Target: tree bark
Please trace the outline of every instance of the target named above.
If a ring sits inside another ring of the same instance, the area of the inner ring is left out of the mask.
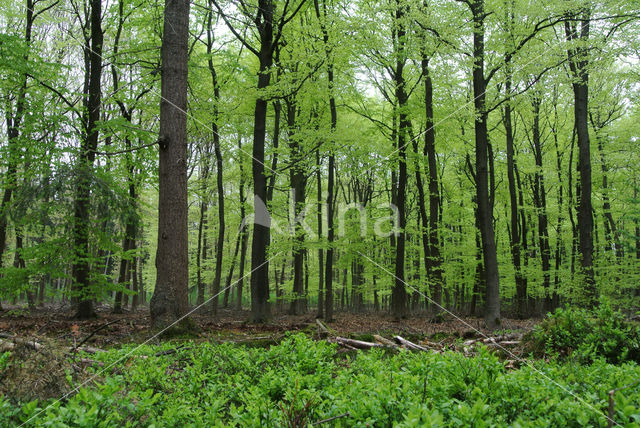
[[[245,207],[246,199],[244,191],[245,184],[243,163],[239,161],[240,173],[239,193],[240,203],[240,214],[243,222],[240,227],[240,233],[242,234],[240,254],[239,271],[239,279],[237,285],[237,292],[236,311],[242,311],[242,303],[244,280],[245,263],[246,259],[248,235],[247,226],[244,222],[246,215],[246,209]],[[242,140],[238,139],[238,146],[239,150],[242,150]]]
[[[516,295],[516,313],[519,318],[524,318],[526,314],[527,290],[527,284],[522,272],[520,236],[520,227],[519,213],[521,209],[518,204],[515,175],[515,170],[516,166],[514,148],[514,133],[512,123],[512,119],[511,100],[509,98],[505,104],[504,113],[504,124],[506,136],[507,164],[507,171],[510,202],[510,239],[512,259],[515,273]],[[505,85],[505,93],[507,97],[510,97],[512,86],[511,64],[509,55],[507,56],[505,69],[507,74]]]
[[[158,245],[156,257],[157,278],[154,293],[150,303],[151,325],[156,328],[167,328],[185,316],[188,310],[188,238],[187,219],[188,215],[187,192],[187,91],[188,57],[189,0],[165,0],[164,24],[161,54],[162,71],[160,119]],[[188,321],[182,323],[185,327],[189,325]]]
[[[80,319],[88,319],[96,316],[93,307],[93,299],[97,290],[91,290],[90,277],[90,257],[89,242],[91,185],[93,168],[98,143],[99,131],[96,125],[100,119],[101,107],[101,84],[102,66],[103,32],[101,26],[102,1],[98,0],[91,0],[90,35],[84,48],[88,67],[86,71],[85,112],[83,118],[84,135],[77,161],[77,180],[74,201],[73,234],[74,238],[74,261],[72,267],[73,287],[77,302],[75,318]]]
[[[433,105],[433,85],[427,56],[423,56],[422,63],[422,72],[425,89],[425,117],[426,121],[425,142],[423,155],[427,157],[428,167],[429,207],[428,232],[428,249],[429,249],[426,267],[431,286],[431,294],[434,304],[434,310],[437,314],[441,310],[443,281],[442,259],[440,245],[441,198],[435,144],[436,140]],[[423,219],[423,227],[428,223]]]
[[[273,27],[274,5],[272,0],[258,0],[258,19],[256,19],[260,40],[258,83],[257,88],[259,93],[254,110],[254,128],[252,158],[252,170],[253,174],[255,206],[262,204],[267,210],[267,183],[264,169],[265,151],[266,122],[268,103],[261,91],[269,86],[271,68],[273,61]],[[254,217],[251,259],[251,317],[254,322],[265,322],[270,317],[269,296],[269,284],[267,252],[270,239],[270,218],[261,218],[264,214],[268,217],[268,213],[257,213]]]
[[[543,277],[544,303],[544,311],[552,310],[552,305],[553,297],[550,288],[550,260],[551,252],[549,243],[548,220],[546,202],[546,191],[543,174],[543,163],[542,146],[540,124],[540,107],[541,101],[537,94],[533,96],[532,105],[533,109],[532,142],[536,167],[536,171],[534,177],[534,203],[538,220],[538,234],[541,264]]]
[[[396,189],[396,204],[398,212],[398,224],[399,232],[396,239],[395,254],[395,280],[391,296],[391,306],[392,314],[397,318],[405,318],[408,313],[408,307],[405,277],[406,210],[407,159],[406,150],[407,133],[410,126],[407,109],[408,97],[404,75],[404,69],[406,61],[405,53],[406,31],[404,23],[405,7],[400,0],[396,0],[395,10],[396,40],[394,44],[397,48],[397,58],[394,71],[395,85],[395,95],[398,106],[399,127],[398,132],[398,179]]]
[[[587,7],[571,15],[572,20],[565,21],[566,40],[571,43],[580,42],[580,46],[569,46],[568,51],[568,61],[573,80],[572,86],[574,97],[574,117],[578,146],[578,168],[579,176],[578,211],[578,245],[580,256],[581,273],[583,277],[584,287],[583,291],[585,303],[588,307],[595,307],[598,302],[598,294],[593,265],[593,220],[591,196],[592,192],[590,141],[588,126],[588,99],[589,77],[588,69],[589,63],[588,54],[588,46],[590,23],[590,11]]]
[[[484,9],[484,0],[473,0],[470,4],[473,17],[474,32],[473,37],[473,85],[475,116],[475,143],[476,195],[478,223],[480,231],[484,264],[485,302],[484,320],[488,328],[494,328],[500,323],[500,316],[499,277],[492,208],[489,191],[488,156],[489,147],[487,123],[486,95],[486,86],[487,82],[484,75],[484,59],[485,55],[484,38],[485,32],[484,21],[486,16]]]
[[[325,309],[324,314],[326,321],[333,322],[333,258],[334,250],[333,245],[335,233],[334,226],[334,198],[335,164],[335,155],[333,147],[330,147],[328,162],[327,199],[327,245],[325,269],[325,294],[324,299]],[[323,10],[321,14],[318,0],[314,0],[315,11],[320,24],[323,35],[323,41],[327,63],[327,76],[329,91],[330,125],[331,137],[332,144],[337,125],[337,111],[334,92],[334,65],[326,20],[327,16],[326,3],[323,3]]]
[[[295,99],[292,97],[286,100],[288,137],[289,147],[292,166],[289,170],[290,174],[290,183],[292,191],[292,198],[294,222],[294,226],[293,230],[294,234],[293,241],[293,294],[289,310],[289,314],[294,315],[304,313],[306,298],[304,291],[304,279],[303,275],[304,259],[304,230],[297,220],[304,207],[305,199],[305,192],[306,180],[303,168],[299,144],[295,129],[296,129],[297,107]]]
[[[321,241],[323,237],[322,198],[322,173],[321,169],[322,167],[319,148],[316,151],[316,169],[317,191],[317,220],[318,236]],[[319,268],[318,277],[318,295],[317,318],[323,318],[324,316],[324,252],[321,246],[318,250],[318,264]]]

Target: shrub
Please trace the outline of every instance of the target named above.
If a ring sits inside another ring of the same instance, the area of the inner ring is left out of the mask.
[[[571,358],[583,363],[591,363],[599,358],[611,363],[619,363],[627,361],[640,362],[640,328],[635,324],[628,321],[622,313],[612,310],[609,305],[605,304],[595,311],[588,311],[584,309],[560,308],[535,327],[531,334],[527,336],[528,347],[536,356],[557,356],[561,358]]]

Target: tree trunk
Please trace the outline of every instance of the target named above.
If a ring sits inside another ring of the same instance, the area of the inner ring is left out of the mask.
[[[536,167],[536,171],[534,177],[534,203],[536,210],[538,221],[538,233],[541,263],[543,276],[544,304],[543,310],[548,311],[552,309],[552,292],[550,289],[550,260],[551,252],[549,242],[548,222],[546,202],[546,191],[544,183],[542,146],[540,124],[540,107],[541,101],[537,94],[535,94],[532,103],[533,110],[532,143]]]
[[[485,18],[484,5],[484,0],[471,0],[471,9],[473,16],[474,31],[473,38],[473,85],[475,116],[475,149],[476,191],[478,224],[480,231],[484,264],[485,302],[484,320],[488,328],[494,328],[500,323],[500,316],[499,277],[492,208],[489,191],[488,156],[489,146],[487,124],[488,115],[486,107],[486,86],[487,82],[484,76],[484,22]]]
[[[165,0],[164,24],[161,54],[162,70],[160,117],[158,244],[156,258],[157,277],[154,293],[150,303],[151,325],[156,328],[167,328],[186,316],[188,309],[188,234],[187,221],[188,213],[187,190],[187,92],[189,5],[189,0]],[[185,327],[189,326],[189,321],[182,323]]]
[[[227,308],[229,304],[229,300],[232,280],[241,241],[242,241],[243,232],[240,230],[236,239],[233,255],[230,268],[226,279],[225,284],[224,290],[225,290],[223,303],[223,307]]]
[[[319,241],[323,239],[322,199],[322,174],[321,167],[322,167],[319,148],[316,151],[316,160],[317,200],[317,224]],[[324,292],[323,288],[324,284],[324,253],[321,247],[318,250],[319,275],[318,282],[318,293],[317,318],[324,318]]]
[[[269,284],[267,252],[270,239],[270,219],[267,206],[267,183],[264,169],[265,151],[266,122],[268,101],[260,95],[256,101],[254,113],[253,157],[252,166],[256,212],[254,218],[251,260],[251,317],[254,322],[265,322],[270,317],[269,298]],[[269,86],[271,69],[273,58],[273,23],[274,5],[272,0],[260,0],[258,9],[261,16],[258,26],[260,38],[258,88],[258,93]],[[260,203],[264,207],[264,212],[258,212],[257,208]]]
[[[590,20],[590,10],[586,8],[579,13],[573,14],[574,21],[565,20],[565,30],[567,41],[582,43],[577,47],[569,47],[568,52],[569,66],[573,79],[572,85],[574,96],[574,117],[578,146],[579,193],[577,193],[578,201],[578,232],[579,236],[578,245],[580,256],[581,272],[583,276],[584,286],[583,290],[585,303],[588,307],[595,307],[598,302],[598,294],[593,265],[593,222],[591,196],[592,190],[590,140],[588,126],[588,84],[589,78],[588,67],[589,63],[588,56],[588,47]]]
[[[239,161],[240,173],[239,193],[240,201],[240,212],[242,220],[240,227],[240,233],[242,234],[239,269],[239,278],[237,286],[237,296],[236,307],[237,311],[242,311],[242,305],[245,264],[246,259],[248,235],[247,228],[248,227],[245,223],[246,211],[245,207],[246,199],[244,192],[245,181],[244,180],[244,172],[243,163]],[[238,141],[238,147],[241,152],[242,149],[242,141],[240,137]]]
[[[436,155],[435,140],[435,129],[433,105],[433,86],[429,68],[428,58],[424,56],[422,60],[422,72],[425,88],[425,113],[426,123],[424,154],[427,158],[429,178],[428,182],[429,190],[429,201],[428,238],[429,256],[426,260],[426,267],[428,276],[431,283],[431,294],[434,304],[434,309],[436,313],[440,312],[442,301],[442,291],[443,283],[442,260],[440,249],[440,224],[441,198],[439,190],[439,180]],[[423,227],[427,224],[423,218]]]
[[[207,30],[207,46],[208,66],[212,81],[213,95],[213,105],[212,126],[213,142],[216,165],[216,177],[218,201],[218,234],[216,244],[216,253],[214,277],[211,290],[212,295],[210,304],[211,312],[213,317],[217,316],[222,270],[223,251],[225,235],[225,220],[224,199],[223,176],[223,161],[221,151],[219,129],[218,125],[219,115],[220,91],[216,70],[214,66],[212,51],[214,39],[212,22],[213,12],[212,4],[210,4],[210,10],[208,15]]]
[[[395,250],[395,280],[391,296],[391,304],[392,314],[397,318],[406,318],[408,309],[407,294],[405,286],[405,273],[406,209],[407,160],[406,151],[406,145],[407,133],[410,126],[407,109],[408,97],[405,85],[404,74],[404,67],[406,62],[405,53],[405,43],[406,31],[403,22],[405,11],[399,0],[396,0],[395,23],[397,27],[396,32],[397,61],[394,72],[395,84],[395,95],[398,105],[399,126],[398,135],[398,179],[396,189],[396,204],[398,212],[398,224],[399,232],[397,236]]]
[[[335,233],[334,228],[334,192],[335,170],[335,157],[334,148],[330,147],[328,162],[327,209],[327,247],[325,269],[325,294],[324,298],[325,308],[324,314],[326,321],[333,322],[333,258],[334,250],[333,245]],[[323,35],[323,41],[327,63],[327,74],[329,93],[329,100],[331,127],[331,144],[333,144],[334,136],[337,125],[337,111],[334,90],[334,74],[332,50],[326,25],[327,15],[326,2],[323,2],[323,12],[321,14],[318,0],[314,0],[315,11],[320,24]]]
[[[526,316],[527,284],[522,272],[521,261],[520,231],[519,214],[521,209],[518,204],[516,188],[515,173],[514,133],[512,123],[512,119],[511,100],[509,98],[505,104],[504,113],[504,124],[506,136],[507,168],[508,183],[510,202],[510,238],[511,252],[515,274],[516,296],[516,313],[519,318],[523,318]],[[511,67],[510,56],[507,56],[505,69],[507,75],[505,83],[505,95],[510,98],[512,87]]]
[[[290,183],[292,192],[293,218],[294,224],[293,251],[293,294],[288,314],[295,315],[303,313],[305,306],[304,279],[303,275],[304,259],[304,230],[297,220],[304,207],[305,199],[305,174],[304,174],[300,150],[295,130],[296,126],[297,108],[295,100],[290,98],[286,100],[287,114],[288,140],[289,144],[291,168],[289,169],[290,175]]]
[[[99,131],[96,123],[100,120],[101,104],[101,85],[102,63],[103,33],[101,26],[102,0],[91,0],[90,36],[85,47],[85,54],[88,61],[88,70],[86,70],[85,113],[83,119],[85,132],[77,162],[77,179],[74,202],[73,232],[74,240],[74,262],[72,268],[72,275],[74,283],[74,292],[78,300],[76,310],[75,319],[85,319],[95,317],[93,305],[93,300],[96,290],[91,290],[90,277],[90,257],[89,242],[91,185],[93,168],[98,143]]]

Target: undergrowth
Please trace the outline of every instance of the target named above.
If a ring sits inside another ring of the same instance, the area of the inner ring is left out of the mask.
[[[526,339],[529,348],[537,357],[558,357],[564,360],[571,360],[586,364],[592,363],[597,360],[602,360],[615,364],[630,361],[640,363],[640,327],[635,323],[627,320],[622,313],[612,310],[609,305],[605,304],[595,311],[573,308],[559,308],[536,326]]]
[[[0,426],[109,427],[113,426],[194,427],[301,427],[332,418],[325,426],[350,427],[380,427],[537,426],[605,426],[609,390],[627,384],[640,377],[640,368],[632,362],[614,366],[599,360],[590,365],[539,362],[511,371],[495,356],[483,348],[474,358],[451,352],[442,354],[402,352],[391,354],[380,351],[361,352],[352,357],[336,358],[336,345],[314,341],[302,335],[294,335],[267,349],[205,343],[185,347],[171,354],[157,355],[172,345],[128,347],[86,357],[98,360],[105,366],[94,365],[92,369],[101,381],[98,385],[90,381],[76,394],[63,401],[36,401],[15,405],[6,397],[0,397]],[[640,423],[640,390],[633,388],[615,394],[615,419],[618,424]]]

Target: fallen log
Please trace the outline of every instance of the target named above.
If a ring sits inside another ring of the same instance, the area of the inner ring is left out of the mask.
[[[366,349],[379,348],[383,347],[381,344],[351,339],[340,337],[336,337],[335,339],[338,344],[343,345],[347,345],[354,348],[368,350]]]
[[[317,326],[318,324],[319,333],[319,337],[324,338],[329,336],[331,334],[330,333],[326,326],[318,319],[315,319]]]
[[[380,344],[387,347],[392,348],[397,348],[398,346],[392,341],[381,336],[376,334],[377,335],[373,335],[374,340],[375,340]]]
[[[398,343],[404,346],[408,349],[419,351],[429,352],[430,350],[429,349],[422,346],[416,344],[405,339],[400,336],[394,336],[394,340]]]
[[[498,344],[505,345],[510,345],[519,344],[522,337],[522,333],[512,333],[508,334],[494,337],[489,337],[482,339],[471,339],[463,342],[463,346],[469,346],[473,345],[477,343],[483,343],[489,345],[494,345]]]
[[[45,346],[34,340],[28,340],[24,339],[5,333],[0,333],[0,337],[5,338],[10,341],[17,345],[22,345],[38,351],[44,348]]]

